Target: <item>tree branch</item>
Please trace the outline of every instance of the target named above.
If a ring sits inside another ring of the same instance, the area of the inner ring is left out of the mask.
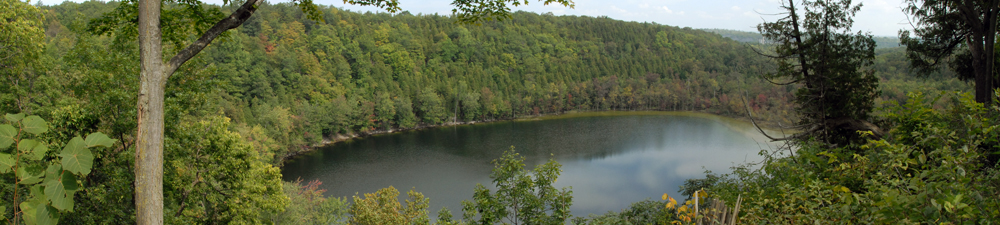
[[[175,217],[179,217],[182,213],[186,206],[186,201],[190,194],[197,184],[201,183],[202,179],[201,179],[200,175],[202,171],[198,171],[196,172],[195,181],[189,185],[191,187],[183,192],[181,200],[181,204],[178,210],[175,215]]]
[[[167,77],[164,82],[185,62],[192,58],[206,47],[216,38],[224,32],[238,27],[251,17],[257,9],[257,4],[263,0],[248,0],[243,5],[230,15],[216,23],[213,27],[208,30],[196,41],[172,57],[165,67],[165,73]]]
[[[812,133],[819,130],[820,126],[813,124],[813,127],[806,131],[795,134],[791,136],[782,137],[778,138],[770,136],[770,135],[763,131],[761,127],[756,123],[749,108],[749,106],[746,100],[742,98],[743,104],[744,102],[746,112],[751,121],[752,125],[763,135],[769,139],[773,142],[780,141],[787,141],[797,139],[803,137],[807,134]]]

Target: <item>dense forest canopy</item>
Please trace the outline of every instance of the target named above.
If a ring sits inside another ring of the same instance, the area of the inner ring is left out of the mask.
[[[335,199],[323,202],[309,196],[322,195],[313,183],[281,183],[277,172],[282,160],[338,137],[438,125],[450,122],[487,121],[574,111],[607,110],[673,110],[700,111],[743,118],[747,110],[770,125],[790,124],[797,119],[791,103],[793,87],[771,85],[759,76],[775,69],[772,63],[752,50],[761,43],[744,43],[751,34],[716,30],[708,31],[650,23],[624,22],[605,17],[542,15],[516,11],[509,20],[484,22],[480,25],[462,25],[450,16],[403,13],[360,13],[320,5],[323,20],[311,20],[292,4],[265,4],[242,26],[228,32],[185,65],[170,79],[166,94],[166,157],[164,189],[168,223],[263,222],[295,221],[307,203],[333,210],[343,201]],[[18,68],[26,82],[2,84],[18,91],[0,93],[0,112],[26,113],[46,118],[52,129],[38,138],[59,146],[74,136],[101,131],[120,141],[112,148],[94,148],[93,172],[80,180],[82,190],[76,191],[76,209],[62,216],[61,223],[134,223],[133,180],[138,82],[138,49],[132,41],[94,34],[93,20],[118,6],[118,2],[89,1],[81,3],[67,2],[52,6],[38,6],[37,41],[39,53]],[[951,71],[934,72],[918,78],[909,66],[903,47],[881,47],[896,40],[877,40],[879,46],[871,69],[879,79],[881,97],[875,100],[876,108],[910,101],[907,92],[968,91],[971,86],[954,78]],[[13,184],[14,174],[4,174],[3,197],[11,197],[11,190],[28,191]],[[226,13],[235,6],[206,6]],[[950,103],[947,98],[933,107],[940,108]],[[193,41],[195,37],[177,39],[181,43]],[[168,9],[182,6],[167,4]]]

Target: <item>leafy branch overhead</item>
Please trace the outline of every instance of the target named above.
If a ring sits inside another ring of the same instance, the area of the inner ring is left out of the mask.
[[[72,212],[74,208],[74,194],[82,187],[76,176],[86,177],[91,171],[94,157],[89,148],[111,146],[117,141],[100,132],[89,134],[85,139],[78,136],[71,139],[58,154],[48,154],[50,150],[47,143],[29,137],[37,138],[49,130],[48,122],[37,116],[26,116],[22,114],[5,114],[5,124],[0,124],[0,173],[14,173],[16,177],[16,184],[12,186],[13,190],[14,216],[13,221],[22,221],[28,224],[55,224],[59,219],[60,212]],[[27,191],[27,200],[23,201],[19,195],[25,195]],[[6,215],[0,215],[0,219],[5,219]],[[11,147],[16,143],[16,148]]]

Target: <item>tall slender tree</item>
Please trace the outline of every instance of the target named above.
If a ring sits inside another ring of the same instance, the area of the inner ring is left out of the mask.
[[[854,14],[860,9],[861,4],[855,5],[849,0],[832,0],[802,1],[803,10],[797,9],[794,0],[789,0],[781,7],[787,11],[786,16],[774,22],[758,24],[758,29],[764,37],[775,44],[773,52],[764,54],[775,60],[778,66],[776,71],[764,76],[773,83],[784,85],[797,84],[803,85],[795,92],[797,110],[801,117],[799,125],[807,131],[789,138],[801,138],[814,137],[828,144],[835,145],[844,145],[856,138],[855,130],[879,130],[867,121],[877,95],[877,79],[870,70],[864,68],[873,64],[875,43],[869,34],[851,32]]]
[[[910,60],[912,66],[925,73],[932,71],[942,64],[950,62],[960,78],[967,80],[975,80],[975,100],[988,106],[992,104],[995,88],[1000,88],[996,72],[994,68],[995,60],[997,23],[1000,12],[1000,0],[907,0],[908,5],[904,8],[904,12],[911,14],[916,21],[914,29],[912,34],[907,30],[900,31],[900,42],[907,47],[907,56]]]
[[[135,177],[137,224],[163,224],[163,151],[164,129],[164,97],[167,81],[180,66],[195,56],[225,31],[239,27],[252,16],[263,0],[247,0],[231,14],[220,19],[209,29],[204,31],[198,39],[177,52],[169,61],[164,61],[162,41],[164,36],[160,26],[165,25],[161,19],[161,8],[165,3],[160,0],[138,0],[138,2],[122,1],[123,5],[103,18],[104,24],[129,23],[135,18],[128,15],[137,16],[140,57],[140,88],[138,100],[138,123]],[[465,23],[477,23],[482,20],[500,19],[509,18],[511,13],[508,4],[515,6],[529,3],[525,0],[456,0],[451,4],[457,7],[453,11],[459,20]],[[197,0],[167,0],[166,2],[189,6],[185,8],[193,18],[188,18],[197,21],[206,21],[202,2]],[[399,12],[398,0],[344,0],[349,4],[375,6],[392,13]],[[322,20],[321,14],[311,0],[293,0],[311,19]],[[573,8],[572,0],[538,0],[546,4],[556,3]],[[185,38],[176,38],[174,42],[174,46],[183,46],[179,43]],[[182,36],[177,31],[167,31]],[[110,26],[104,26],[108,31]]]

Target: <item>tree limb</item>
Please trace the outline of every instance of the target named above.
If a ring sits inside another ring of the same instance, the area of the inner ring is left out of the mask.
[[[216,23],[213,27],[208,30],[196,41],[175,55],[165,66],[165,72],[167,79],[185,62],[192,58],[205,48],[216,38],[224,32],[238,27],[251,17],[257,9],[257,4],[263,0],[247,0],[243,5],[230,15]],[[165,78],[163,82],[167,82]]]
[[[747,102],[744,97],[742,100],[745,106],[745,109],[749,118],[750,118],[752,125],[763,135],[769,139],[773,142],[781,141],[785,141],[797,139],[805,136],[805,134],[811,133],[817,131],[821,127],[813,123],[811,128],[807,131],[802,132],[789,136],[777,138],[771,136],[762,130],[762,129],[755,121],[750,110]],[[807,126],[806,124],[801,126]]]
[[[190,188],[184,191],[182,195],[181,201],[181,204],[178,210],[175,215],[175,217],[179,217],[182,213],[186,206],[186,200],[191,192],[195,187],[197,184],[201,183],[201,179],[200,175],[202,171],[197,171],[196,173],[195,180],[194,182],[190,184]]]

